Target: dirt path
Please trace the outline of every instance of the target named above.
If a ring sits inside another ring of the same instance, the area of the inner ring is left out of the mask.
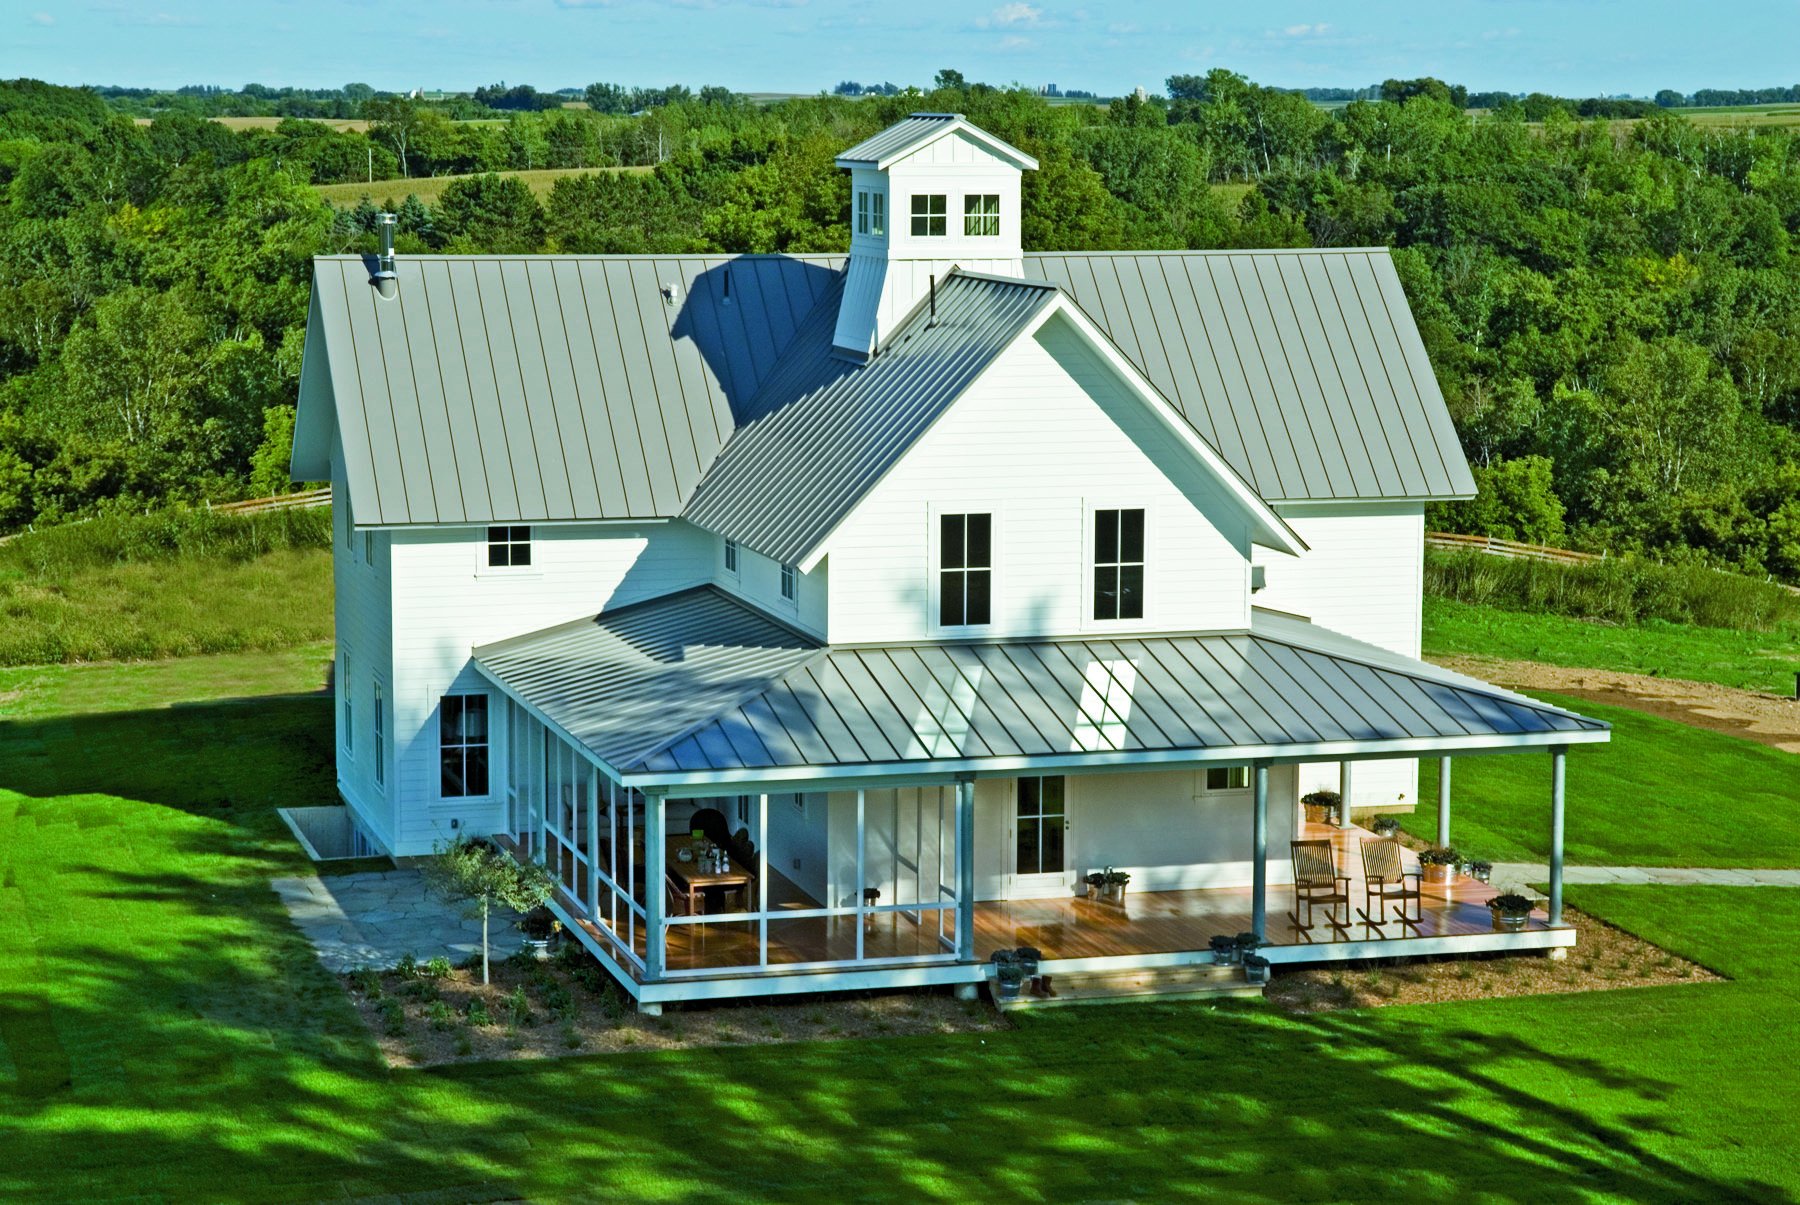
[[[1472,656],[1458,656],[1432,659],[1451,669],[1508,687],[1540,690],[1632,709],[1752,740],[1792,753],[1800,753],[1800,702],[1780,696],[1712,684],[1605,670],[1563,667],[1539,663]]]

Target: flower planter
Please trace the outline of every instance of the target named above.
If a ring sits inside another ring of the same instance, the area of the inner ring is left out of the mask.
[[[1126,888],[1121,884],[1110,884],[1100,887],[1098,898],[1099,902],[1117,907],[1123,907]]]
[[[1306,823],[1319,825],[1332,824],[1335,810],[1327,806],[1307,804],[1303,806]]]
[[[550,937],[524,937],[522,941],[522,949],[540,961],[548,960],[551,941]]]
[[[1528,914],[1503,913],[1496,911],[1491,912],[1493,928],[1495,932],[1519,932],[1524,930],[1529,920]]]
[[[1454,864],[1440,863],[1421,863],[1421,881],[1427,884],[1443,886],[1452,884],[1457,876],[1457,869]]]

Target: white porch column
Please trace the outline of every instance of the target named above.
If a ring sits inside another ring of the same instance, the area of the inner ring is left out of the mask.
[[[768,815],[769,797],[766,792],[757,796],[757,819],[758,825],[756,843],[758,857],[757,874],[758,894],[757,909],[759,914],[758,929],[759,966],[766,967],[768,963]]]
[[[665,929],[665,846],[664,835],[666,800],[662,794],[646,797],[645,839],[646,978],[653,980],[661,978],[664,971],[666,934]]]
[[[1340,786],[1339,790],[1341,802],[1338,818],[1339,828],[1349,828],[1352,824],[1351,815],[1352,809],[1351,802],[1353,786],[1353,763],[1347,760],[1340,763]]]
[[[1253,765],[1253,887],[1252,930],[1260,940],[1266,935],[1266,919],[1268,821],[1269,761],[1259,760]]]
[[[973,854],[974,832],[974,783],[972,779],[963,779],[956,784],[956,851],[958,863],[957,894],[957,944],[959,961],[970,962],[975,960],[975,926],[974,915],[975,875]]]
[[[1559,925],[1563,922],[1564,826],[1565,806],[1565,785],[1567,745],[1552,746],[1551,829],[1549,880],[1548,924]]]
[[[600,917],[599,904],[600,875],[598,859],[598,847],[599,791],[601,772],[597,767],[590,765],[588,798],[586,802],[587,816],[585,850],[587,858],[587,868],[586,899],[589,916],[597,921]]]
[[[1451,758],[1447,755],[1440,757],[1439,776],[1437,826],[1436,844],[1441,847],[1448,847],[1450,843],[1451,791]]]

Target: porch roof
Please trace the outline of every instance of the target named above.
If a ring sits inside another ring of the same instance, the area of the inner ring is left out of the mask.
[[[1607,741],[1608,725],[1290,617],[1257,611],[1249,632],[1026,638],[982,642],[825,646],[710,585],[475,649],[474,661],[485,676],[592,753],[627,785],[648,788],[894,776],[915,777],[1255,759],[1306,760]]]

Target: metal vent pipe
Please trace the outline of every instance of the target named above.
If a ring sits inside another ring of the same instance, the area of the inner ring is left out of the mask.
[[[377,230],[380,242],[380,249],[377,261],[377,270],[370,278],[382,298],[390,299],[397,294],[397,275],[395,271],[394,238],[397,218],[394,213],[384,212],[377,215]]]

